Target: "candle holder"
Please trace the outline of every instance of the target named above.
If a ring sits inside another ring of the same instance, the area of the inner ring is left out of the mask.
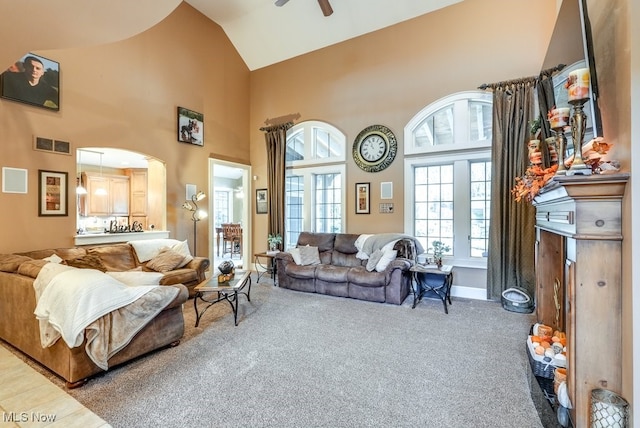
[[[554,133],[556,140],[556,147],[558,155],[558,167],[555,175],[566,175],[567,169],[565,166],[565,158],[566,152],[567,142],[566,138],[564,134],[564,126],[551,129]]]
[[[583,110],[583,106],[588,99],[586,98],[570,100],[568,101],[574,107],[574,113],[571,119],[571,132],[574,149],[574,158],[571,166],[565,175],[591,175],[593,170],[584,163],[582,156],[582,145],[586,128],[586,115]]]

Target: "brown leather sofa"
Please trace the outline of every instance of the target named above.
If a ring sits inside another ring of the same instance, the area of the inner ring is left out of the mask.
[[[76,259],[80,256],[90,254],[99,255],[104,264],[109,270],[124,271],[145,265],[138,262],[134,252],[128,244],[114,244],[88,247],[63,248],[33,251],[19,254],[0,254],[0,338],[40,363],[64,379],[69,388],[83,385],[88,378],[103,371],[90,359],[85,350],[85,343],[78,347],[69,348],[63,340],[58,340],[53,346],[46,348],[41,347],[39,322],[34,315],[36,301],[33,283],[38,274],[38,269],[20,269],[21,264],[32,259],[40,260],[55,253],[64,260]],[[189,289],[182,281],[194,288],[204,277],[204,272],[209,265],[208,258],[195,258],[186,267],[173,271],[165,272],[160,284],[179,288],[179,292],[172,302],[135,335],[129,344],[109,359],[108,364],[110,368],[152,351],[171,345],[177,345],[184,333],[184,322],[182,306],[189,297]]]
[[[297,265],[289,252],[281,252],[275,255],[279,287],[301,291],[312,292],[376,302],[383,302],[401,305],[411,290],[410,269],[416,258],[418,250],[414,239],[405,237],[400,239],[394,244],[393,249],[398,251],[397,257],[381,272],[366,270],[367,261],[357,258],[358,249],[355,244],[360,235],[354,234],[301,232],[296,247],[307,246],[318,247],[320,264]]]

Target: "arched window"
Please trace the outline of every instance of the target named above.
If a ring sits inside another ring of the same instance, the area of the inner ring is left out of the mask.
[[[457,265],[480,266],[486,265],[490,211],[491,150],[492,128],[492,95],[485,92],[471,91],[454,94],[430,104],[412,118],[405,128],[405,182],[410,190],[406,195],[405,223],[411,233],[419,239],[427,251],[431,253],[433,241],[442,241],[452,249],[444,255],[454,259]]]
[[[296,125],[287,131],[285,201],[285,249],[295,247],[300,232],[305,231],[335,233],[343,232],[345,226],[343,208],[346,204],[345,185],[345,152],[346,136],[336,128],[324,122],[316,121],[307,121]]]

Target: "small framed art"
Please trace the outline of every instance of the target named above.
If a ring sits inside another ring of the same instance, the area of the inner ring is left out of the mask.
[[[43,170],[39,170],[39,183],[38,187],[39,193],[39,197],[38,216],[68,216],[68,172],[60,172]]]
[[[204,145],[204,122],[203,114],[181,107],[177,107],[177,135],[178,141],[200,146]]]
[[[268,210],[267,205],[267,189],[257,189],[256,192],[256,213],[259,214],[266,214]]]
[[[53,110],[59,110],[60,101],[59,100],[60,81],[59,76],[59,63],[34,54],[28,53],[18,60],[1,74],[0,97]]]
[[[370,214],[370,183],[368,182],[366,183],[356,183],[356,207],[355,214]]]

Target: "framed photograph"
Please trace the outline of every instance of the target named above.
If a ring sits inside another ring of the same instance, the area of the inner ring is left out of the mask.
[[[38,202],[39,200],[38,216],[68,216],[68,172],[60,172],[43,170],[39,170],[39,195]]]
[[[256,214],[266,214],[268,210],[267,205],[267,189],[257,189],[256,192]]]
[[[59,69],[59,63],[34,54],[28,53],[17,61],[1,74],[0,97],[52,110],[58,111],[60,103],[59,96],[60,86]]]
[[[366,183],[356,183],[356,207],[355,214],[370,214],[370,183],[368,182]]]
[[[200,146],[204,146],[204,139],[203,141],[204,131],[203,114],[181,107],[177,107],[177,137],[179,142],[189,143]]]

